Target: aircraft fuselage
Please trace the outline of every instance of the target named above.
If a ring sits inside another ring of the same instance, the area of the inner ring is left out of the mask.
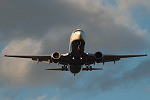
[[[85,43],[86,38],[85,34],[82,30],[78,29],[77,30],[73,32],[70,38],[70,43],[69,50],[71,57],[70,64],[69,68],[72,73],[75,74],[80,72],[84,63],[84,57]]]

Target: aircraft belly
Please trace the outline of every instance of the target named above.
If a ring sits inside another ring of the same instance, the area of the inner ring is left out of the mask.
[[[70,65],[70,72],[74,73],[75,74],[80,72],[82,68],[83,63],[84,65],[83,57],[84,53],[84,49],[85,41],[83,40],[76,40],[72,42],[71,45],[71,56],[73,57],[71,57],[69,65]]]
[[[70,65],[70,71],[71,73],[76,74],[80,72],[82,68],[82,65]]]

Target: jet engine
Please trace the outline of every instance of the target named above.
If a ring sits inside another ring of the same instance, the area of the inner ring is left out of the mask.
[[[103,56],[101,52],[96,52],[95,55],[95,60],[98,64],[99,63],[102,61],[102,56]]]
[[[51,57],[54,63],[58,63],[61,56],[62,55],[58,52],[53,52],[55,53],[52,53]]]

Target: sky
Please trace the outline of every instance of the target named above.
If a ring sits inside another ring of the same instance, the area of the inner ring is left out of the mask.
[[[85,100],[83,99],[89,100],[93,99],[98,100],[150,100],[150,59],[149,54],[150,39],[150,1],[146,0],[0,0],[0,76],[0,99],[3,100]],[[46,68],[57,68],[62,65],[42,63],[37,64],[29,59],[4,58],[4,54],[27,55],[50,55],[54,52],[57,51],[61,53],[67,53],[69,49],[69,40],[71,33],[76,29],[82,29],[86,34],[87,39],[86,42],[86,48],[85,52],[94,53],[100,51],[104,54],[148,54],[147,58],[145,57],[122,59],[114,65],[113,61],[109,63],[92,65],[94,67],[99,67],[105,69],[101,71],[81,72],[75,76],[69,72],[45,71]]]

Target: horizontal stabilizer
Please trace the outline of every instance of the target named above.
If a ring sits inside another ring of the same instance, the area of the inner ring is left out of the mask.
[[[68,69],[66,70],[67,69],[58,68],[55,68],[51,69],[44,69],[47,70],[52,70],[63,71],[68,71]]]
[[[91,70],[89,71],[96,70],[103,70],[103,68],[92,68],[87,70],[87,68],[83,68],[82,71],[86,71]]]

